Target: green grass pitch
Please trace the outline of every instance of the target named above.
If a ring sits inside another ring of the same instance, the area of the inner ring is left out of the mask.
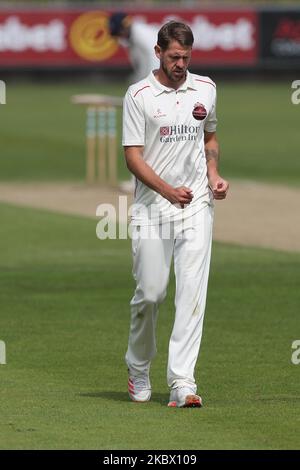
[[[93,85],[86,83],[28,84],[17,84],[7,82],[7,105],[1,107],[1,141],[0,180],[83,180],[85,172],[85,108],[71,104],[70,95],[84,93],[99,93],[123,96],[127,86],[118,84],[105,84]],[[218,112],[219,122],[218,131],[221,147],[221,168],[226,177],[234,177],[296,185],[299,186],[300,163],[299,157],[298,126],[300,105],[291,105],[291,83],[287,80],[282,82],[244,83],[218,82]],[[119,179],[129,179],[129,173],[125,167],[119,129]],[[119,112],[119,128],[121,125],[121,112]]]
[[[167,409],[168,394],[166,379],[167,346],[173,319],[174,278],[170,282],[168,296],[160,311],[158,326],[158,353],[152,367],[153,400],[146,404],[135,404],[129,401],[126,390],[127,374],[124,361],[129,325],[129,303],[134,286],[131,274],[130,241],[100,240],[95,236],[96,221],[0,204],[1,223],[0,227],[1,247],[0,271],[1,295],[0,339],[5,341],[7,349],[7,365],[0,365],[0,398],[1,402],[0,449],[286,449],[299,448],[298,430],[300,423],[299,367],[291,363],[291,344],[300,334],[299,311],[299,254],[286,254],[272,251],[215,244],[213,255],[203,340],[196,376],[205,405],[202,409]]]
[[[137,405],[130,402],[126,392],[127,374],[124,361],[129,327],[129,303],[134,287],[131,271],[130,241],[99,241],[95,234],[97,221],[0,204],[0,235],[1,243],[0,272],[0,340],[5,341],[7,350],[7,365],[0,365],[0,398],[1,402],[0,449],[286,449],[299,448],[298,428],[300,423],[299,366],[291,364],[292,342],[300,338],[299,303],[299,254],[286,253],[218,244],[214,246],[203,340],[196,376],[205,406],[200,410],[167,409],[168,394],[166,379],[167,348],[173,320],[174,278],[170,280],[168,296],[160,310],[157,335],[158,354],[152,365],[153,400],[149,404]],[[85,169],[85,110],[70,103],[70,95],[81,93],[104,93],[122,96],[127,88],[116,84],[16,84],[7,82],[7,105],[1,107],[1,136],[0,181],[83,180]],[[229,179],[233,177],[299,186],[298,129],[299,106],[291,105],[291,83],[218,83],[219,138],[221,143],[222,173]],[[129,178],[119,144],[119,174],[121,179]]]

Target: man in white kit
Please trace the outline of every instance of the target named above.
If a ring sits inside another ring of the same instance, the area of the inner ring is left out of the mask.
[[[218,175],[218,159],[219,151],[216,133],[216,86],[210,78],[192,74],[188,70],[193,44],[193,34],[188,25],[172,20],[159,30],[155,53],[160,62],[159,70],[154,70],[144,79],[129,87],[124,100],[123,115],[123,143],[127,165],[136,178],[135,202],[132,212],[132,236],[133,274],[136,281],[136,289],[131,302],[131,321],[126,361],[129,373],[128,388],[130,398],[140,403],[151,399],[151,388],[149,375],[151,362],[156,352],[155,330],[159,305],[165,297],[173,255],[176,281],[175,319],[169,345],[167,380],[170,391],[169,406],[186,407],[200,407],[203,401],[197,393],[194,372],[201,340],[209,271],[213,216],[213,199],[225,199],[228,189],[228,183]]]

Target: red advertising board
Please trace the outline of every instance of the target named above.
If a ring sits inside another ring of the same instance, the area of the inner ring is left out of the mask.
[[[9,11],[0,11],[0,67],[48,67],[109,66],[125,66],[129,64],[127,52],[116,40],[109,35],[108,28],[109,10],[63,10]],[[131,15],[137,19],[154,24],[158,27],[170,19],[181,19],[189,23],[194,33],[195,41],[193,51],[193,65],[250,65],[256,63],[258,55],[258,20],[256,11],[242,9],[230,10],[149,10],[145,9]]]

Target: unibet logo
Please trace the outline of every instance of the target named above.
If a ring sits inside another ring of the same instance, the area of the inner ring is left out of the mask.
[[[96,61],[102,61],[112,56],[118,48],[118,43],[114,38],[110,36],[108,28],[108,14],[101,12],[89,12],[79,16],[73,23],[71,26],[69,36],[71,45],[76,53],[81,57],[87,60]]]
[[[23,23],[21,18],[15,15],[0,20],[0,52],[7,52],[22,53],[20,52],[31,50],[36,53],[41,53],[49,51],[54,52],[62,52],[66,49],[65,36],[66,25],[58,18],[53,18],[44,23],[40,21],[30,25]]]

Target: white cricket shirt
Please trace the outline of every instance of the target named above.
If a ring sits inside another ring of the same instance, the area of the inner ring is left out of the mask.
[[[183,209],[171,203],[156,192],[137,180],[135,195],[135,202],[132,213],[132,225],[145,225],[185,219],[194,215],[206,205],[212,202],[212,195],[208,186],[206,161],[204,149],[204,131],[215,132],[217,123],[216,112],[216,86],[210,78],[187,72],[187,78],[183,85],[177,90],[166,87],[158,82],[152,71],[146,78],[129,87],[124,99],[123,112],[123,146],[144,146],[143,157],[146,163],[165,181],[174,187],[185,186],[192,189],[194,197],[191,203]],[[194,118],[193,113],[194,107],[200,105],[205,108],[207,114],[204,120],[198,120]]]

